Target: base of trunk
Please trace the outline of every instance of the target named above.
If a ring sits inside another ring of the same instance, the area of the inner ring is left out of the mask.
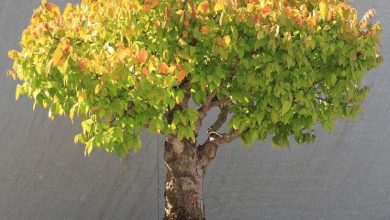
[[[205,220],[203,201],[203,172],[201,167],[199,166],[196,148],[194,144],[184,141],[185,142],[175,143],[172,144],[168,142],[165,143],[165,154],[164,156],[166,164],[167,172],[165,188],[165,213],[164,220]],[[181,153],[174,150],[178,148],[182,148]],[[184,146],[175,146],[175,144],[183,144]]]

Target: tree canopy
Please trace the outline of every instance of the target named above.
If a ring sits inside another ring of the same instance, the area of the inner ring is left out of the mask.
[[[20,51],[10,51],[9,55],[14,61],[13,69],[8,74],[22,81],[16,90],[16,96],[25,95],[35,100],[34,107],[38,104],[49,109],[49,118],[65,114],[72,119],[77,115],[81,118],[82,133],[76,136],[75,140],[86,144],[87,155],[95,147],[102,147],[108,151],[124,155],[131,150],[137,150],[141,145],[140,135],[144,127],[150,132],[195,142],[203,120],[210,109],[220,107],[219,118],[226,118],[230,113],[228,137],[234,138],[240,136],[244,143],[250,143],[270,137],[277,146],[287,146],[290,136],[300,143],[313,141],[315,134],[314,126],[318,121],[327,129],[332,129],[336,118],[352,118],[359,110],[368,90],[361,82],[364,75],[381,62],[382,58],[379,53],[381,27],[379,23],[373,25],[370,21],[374,14],[373,10],[368,11],[359,22],[356,10],[345,1],[337,0],[185,0],[181,1],[171,0],[84,0],[78,5],[68,4],[63,12],[55,5],[44,0],[32,16],[31,25],[23,32]],[[209,128],[209,132],[218,131],[223,120],[218,120]]]

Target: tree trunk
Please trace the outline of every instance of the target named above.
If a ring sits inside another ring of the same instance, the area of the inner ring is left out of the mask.
[[[199,164],[196,145],[187,141],[180,142],[176,141],[171,143],[167,141],[165,143],[165,150],[164,157],[166,164],[167,173],[165,187],[165,211],[164,220],[204,220],[205,218],[203,199],[203,179],[204,173]]]

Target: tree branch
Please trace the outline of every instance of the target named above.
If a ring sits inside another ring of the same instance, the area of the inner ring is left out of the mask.
[[[239,136],[242,132],[238,130],[234,130],[233,132],[220,134],[216,132],[211,132],[209,133],[209,137],[205,142],[205,143],[199,146],[198,147],[198,153],[199,163],[201,167],[202,167],[204,171],[205,169],[211,161],[215,158],[218,148],[221,144],[224,144],[229,143]]]
[[[329,104],[332,104],[331,101],[328,100],[317,96],[313,98],[315,98],[315,99],[325,102]]]
[[[196,131],[197,133],[200,129],[201,128],[203,119],[206,117],[207,113],[210,109],[210,104],[211,106],[212,101],[215,97],[216,96],[216,92],[214,92],[210,94],[204,104],[197,110],[199,114],[199,118],[195,125],[196,127]]]
[[[191,83],[185,79],[185,81],[181,86],[184,91],[184,98],[181,104],[179,105],[183,108],[181,109],[184,109],[188,108],[188,103],[191,97]]]
[[[240,130],[233,130],[233,131],[229,133],[225,133],[221,134],[215,132],[211,132],[209,135],[209,139],[205,142],[212,142],[219,145],[224,144],[230,143],[232,141],[236,138],[240,136],[241,132]]]
[[[209,127],[208,131],[209,133],[218,131],[226,121],[228,115],[229,109],[230,108],[226,105],[219,109],[221,110],[221,111],[218,116],[216,121]]]
[[[199,119],[196,123],[196,131],[197,133],[200,129],[201,128],[203,119],[207,116],[207,112],[211,109],[215,107],[224,105],[231,99],[228,97],[224,98],[224,99],[212,101],[214,100],[216,96],[216,92],[211,92],[213,93],[210,93],[205,103],[198,109],[199,115]],[[233,78],[235,75],[237,71],[237,68],[240,64],[240,60],[241,59],[237,58],[232,69],[229,73],[231,78]],[[225,81],[221,83],[221,87],[224,87],[226,83],[226,81]]]

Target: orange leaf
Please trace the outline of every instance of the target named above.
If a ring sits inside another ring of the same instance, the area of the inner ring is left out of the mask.
[[[183,69],[181,69],[178,74],[177,78],[180,83],[185,79],[187,74],[185,70]]]
[[[89,63],[88,59],[85,58],[79,61],[78,62],[77,64],[79,68],[83,71],[85,71],[87,68]]]
[[[301,26],[303,25],[303,19],[299,17],[298,16],[297,21],[300,27]]]
[[[144,10],[147,12],[150,12],[151,10],[151,6],[149,4],[145,4],[144,6]]]
[[[162,62],[159,67],[159,72],[162,74],[167,74],[168,70],[168,65],[164,62]]]
[[[258,14],[256,14],[253,18],[253,22],[256,24],[258,24],[260,20],[260,18]]]
[[[149,75],[149,71],[145,66],[142,70],[142,73],[145,77]]]
[[[158,6],[159,2],[159,0],[153,0],[152,3],[154,7]]]
[[[270,13],[272,9],[271,5],[267,4],[263,9],[263,11],[262,9],[263,13],[268,14],[266,13]]]
[[[328,20],[333,20],[333,19],[336,15],[335,11],[331,10],[328,12]]]
[[[201,12],[203,14],[207,14],[209,9],[209,4],[206,0],[206,2],[203,2],[199,5],[197,10]]]
[[[161,23],[157,20],[154,21],[154,25],[156,28],[160,27]]]
[[[139,64],[146,62],[146,61],[148,58],[148,53],[143,47],[139,52],[136,58],[136,63]]]
[[[290,8],[285,8],[285,13],[289,18],[291,14]]]
[[[317,22],[316,18],[314,17],[309,18],[309,22],[308,20],[310,26],[313,28],[316,26]]]
[[[203,35],[207,35],[209,31],[207,26],[205,25],[203,25],[200,30]]]
[[[59,16],[60,14],[60,10],[58,6],[52,3],[46,3],[45,6],[48,11],[55,16]]]
[[[113,74],[114,80],[118,81],[120,77],[118,74]]]
[[[184,21],[184,24],[187,28],[189,25],[189,19],[187,19]]]

